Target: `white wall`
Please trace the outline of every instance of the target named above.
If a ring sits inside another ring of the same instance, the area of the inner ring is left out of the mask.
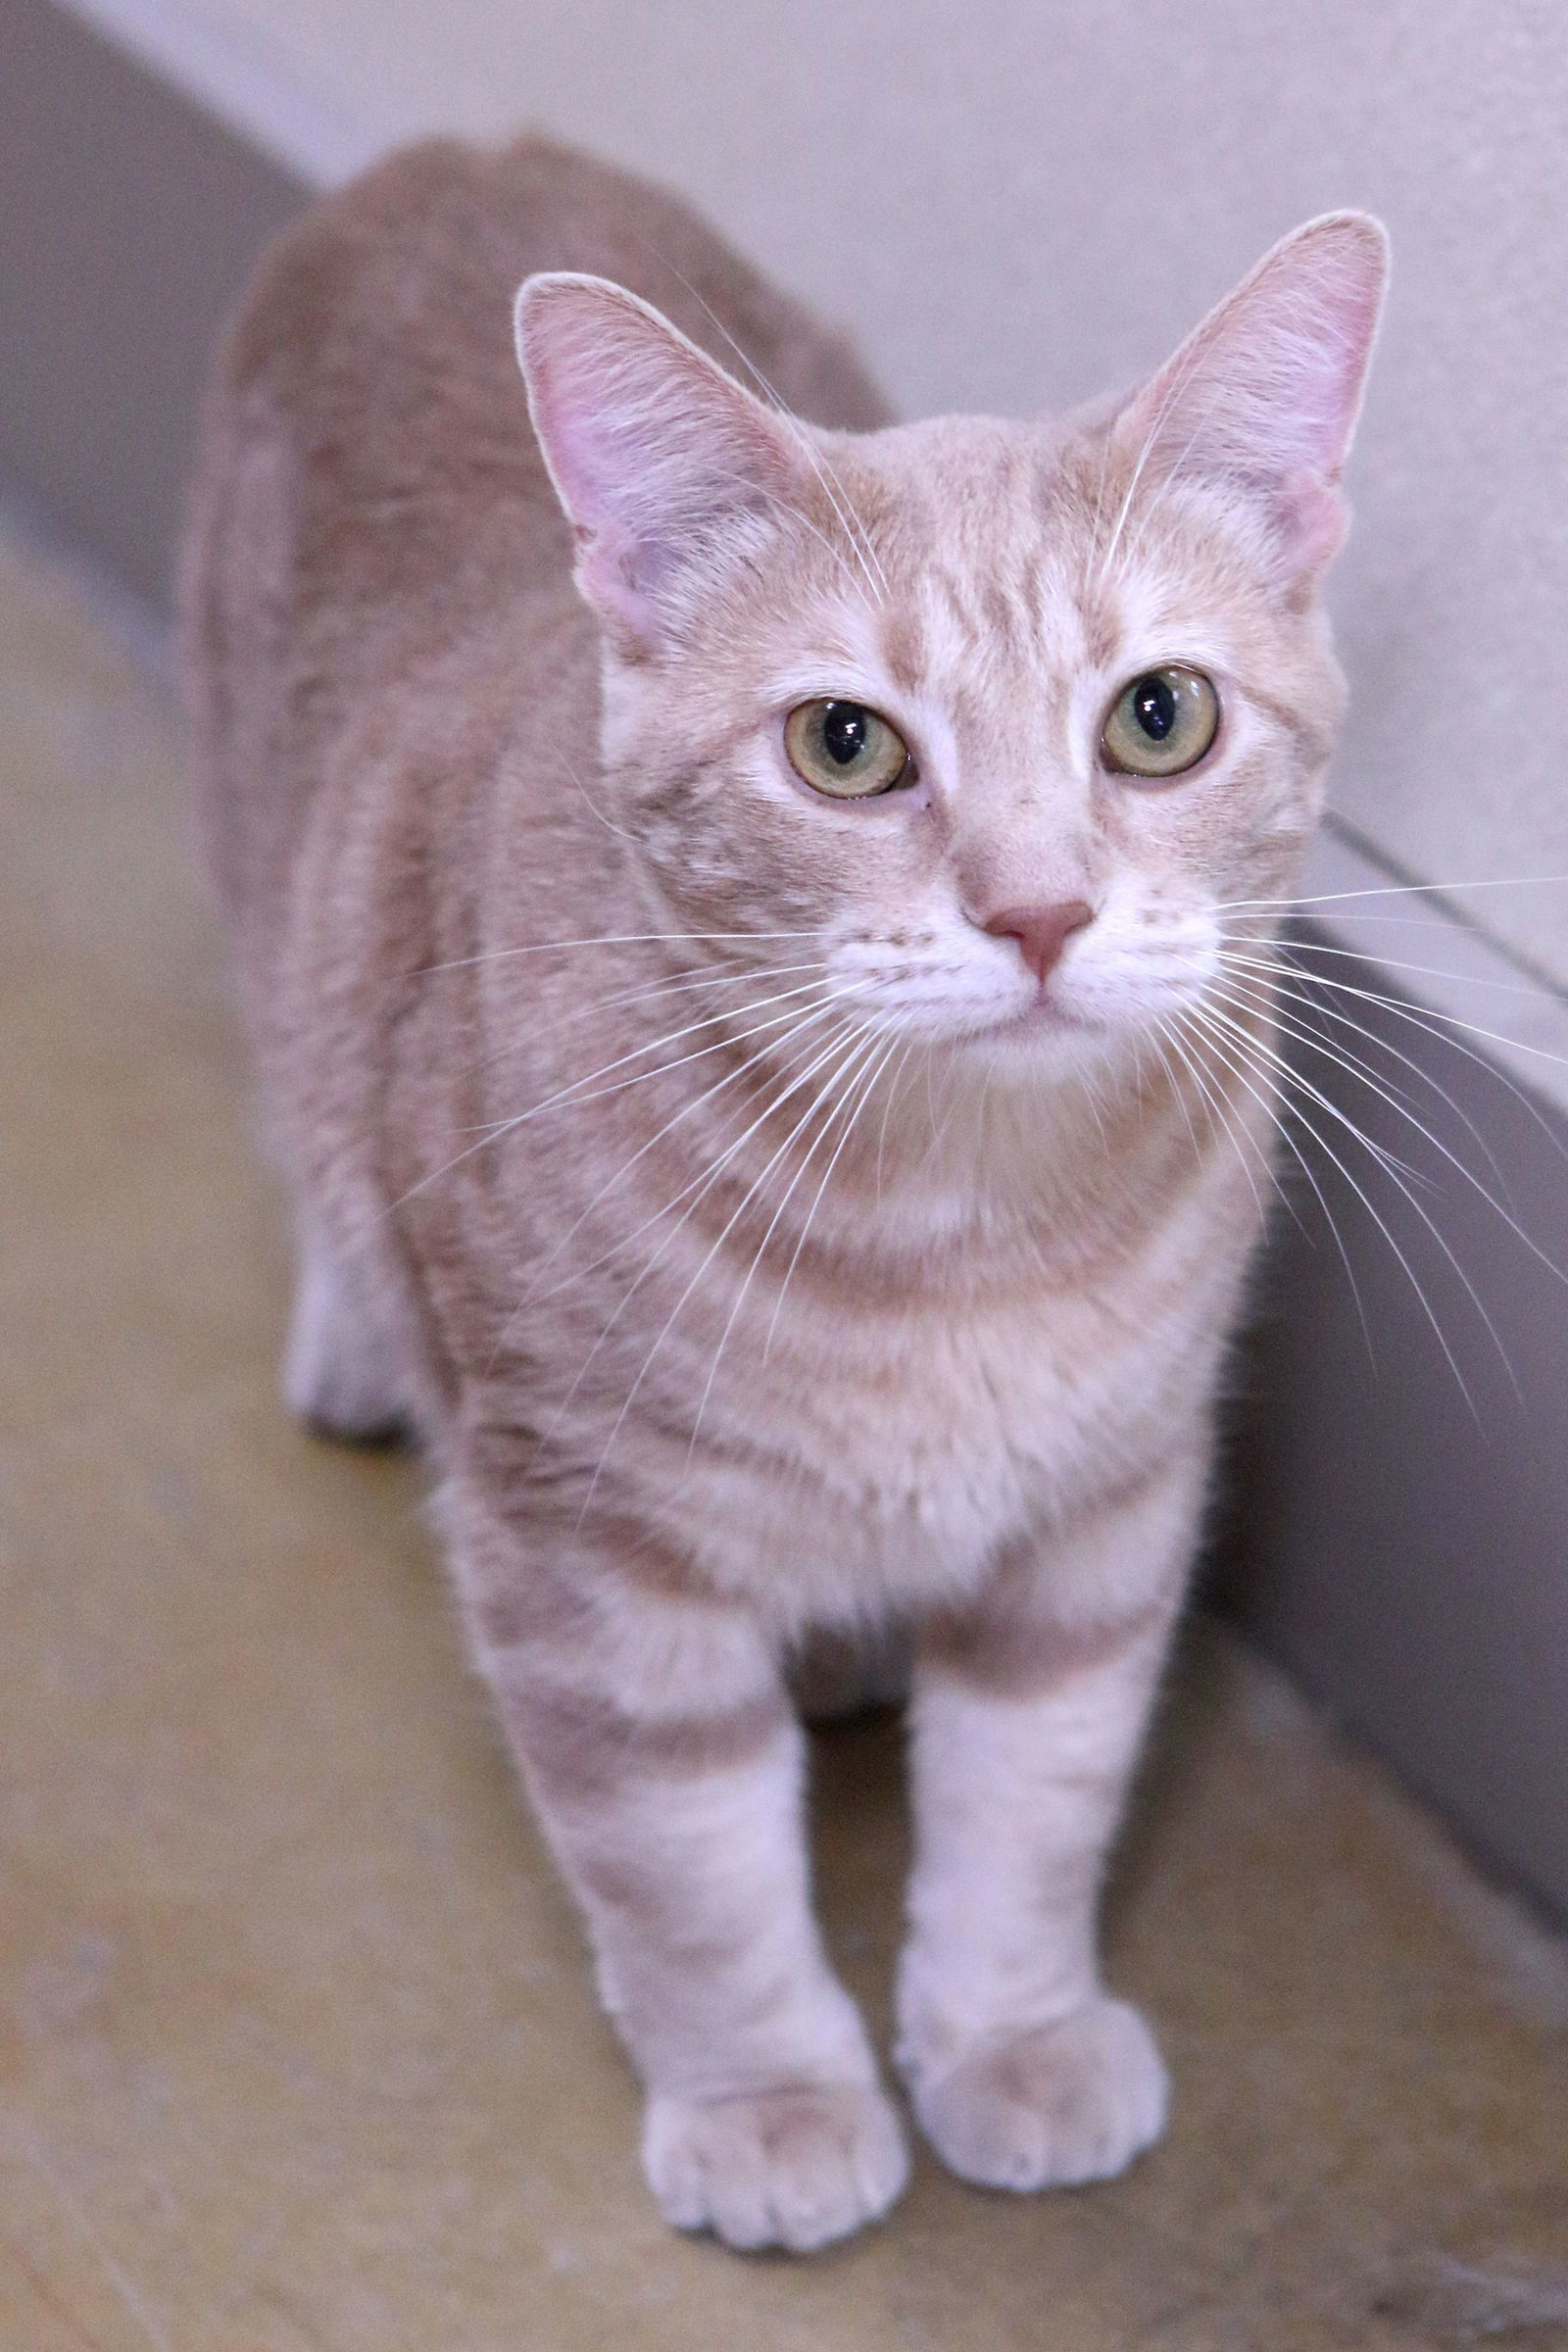
[[[1439,882],[1568,873],[1568,16],[1555,0],[75,0],[313,178],[337,179],[393,141],[433,128],[547,127],[679,184],[761,262],[854,330],[905,409],[1058,407],[1147,368],[1280,230],[1327,206],[1366,204],[1390,220],[1397,256],[1394,305],[1353,479],[1360,522],[1335,593],[1357,699],[1337,785],[1338,806],[1385,852]],[[1568,883],[1461,893],[1465,911],[1568,986]]]

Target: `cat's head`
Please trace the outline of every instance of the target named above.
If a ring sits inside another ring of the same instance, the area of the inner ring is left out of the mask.
[[[1219,939],[1292,887],[1320,808],[1321,776],[1343,698],[1316,593],[1346,523],[1340,486],[1387,269],[1384,232],[1363,215],[1311,221],[1277,246],[1147,385],[1097,413],[1048,425],[953,416],[858,436],[800,425],[740,385],[638,298],[594,277],[538,275],[518,295],[518,346],[541,446],[576,538],[578,586],[603,626],[606,785],[664,929],[705,938],[782,989],[824,982],[837,1005],[888,1033],[970,1041],[1009,1061],[1112,1051],[1196,1003],[1213,974]]]

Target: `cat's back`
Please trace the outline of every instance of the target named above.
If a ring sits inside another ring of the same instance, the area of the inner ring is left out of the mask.
[[[518,283],[536,270],[582,270],[639,290],[732,369],[742,352],[791,407],[822,423],[870,426],[886,420],[879,400],[845,347],[765,281],[681,203],[648,183],[541,139],[491,152],[447,139],[405,150],[308,213],[273,248],[243,304],[220,359],[216,406],[242,405],[253,420],[293,428],[299,589],[357,593],[374,603],[438,581],[449,606],[454,577],[520,559],[529,573],[560,583],[568,542],[532,433],[513,345],[512,305]],[[508,539],[521,509],[535,528],[531,547]]]
[[[528,607],[540,624],[589,642],[569,582],[570,542],[535,442],[513,347],[511,306],[520,280],[540,270],[601,273],[645,294],[721,362],[742,371],[737,347],[790,407],[823,424],[871,427],[886,419],[880,399],[845,345],[765,282],[680,202],[652,185],[542,139],[497,151],[443,139],[406,150],[310,210],[264,259],[221,349],[204,421],[184,564],[183,605],[207,840],[220,889],[244,941],[284,886],[290,843],[344,733],[358,726],[387,680],[452,668],[454,652],[496,644],[498,614]]]

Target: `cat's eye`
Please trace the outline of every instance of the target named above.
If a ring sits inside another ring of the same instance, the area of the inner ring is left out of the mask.
[[[868,799],[913,783],[918,773],[903,737],[873,710],[848,700],[818,700],[802,704],[790,712],[784,727],[785,748],[795,771],[812,790],[840,800]]]
[[[1194,766],[1211,747],[1218,729],[1220,709],[1215,687],[1204,674],[1184,664],[1168,663],[1140,674],[1121,691],[1106,716],[1101,742],[1102,760],[1113,771],[1151,778],[1173,777]]]

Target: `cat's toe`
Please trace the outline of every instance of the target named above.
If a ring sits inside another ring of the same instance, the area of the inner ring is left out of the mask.
[[[1111,2178],[1160,2135],[1166,2116],[1169,2081],[1152,2037],[1139,2011],[1119,2001],[1099,1997],[1064,2019],[1004,2038],[989,2038],[939,2069],[912,2068],[914,2103],[923,2129],[944,2162],[958,2176],[980,2184],[1024,2191]]]
[[[667,2221],[684,2230],[710,2229],[730,2246],[751,2251],[772,2246],[808,2253],[847,2236],[887,2210],[906,2184],[909,2165],[893,2106],[876,2085],[793,2086],[705,2102],[654,2097],[648,2107],[643,2157],[651,2188]]]

